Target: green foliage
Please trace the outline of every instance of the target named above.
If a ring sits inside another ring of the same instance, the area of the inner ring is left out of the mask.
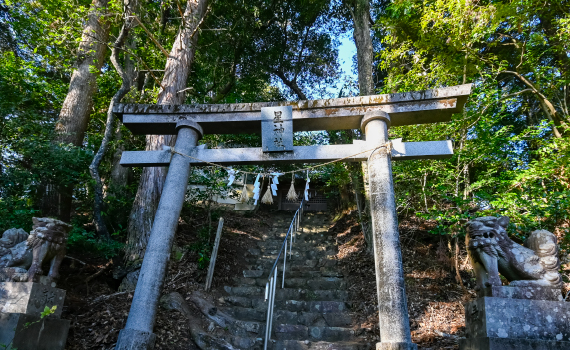
[[[10,228],[21,228],[28,232],[32,230],[32,217],[37,216],[39,211],[32,206],[29,199],[25,198],[8,197],[0,199],[0,231],[2,232]]]
[[[88,231],[78,226],[74,226],[70,232],[68,237],[67,248],[69,252],[81,255],[88,254],[94,256],[101,256],[106,258],[110,258],[120,254],[124,247],[124,243],[113,240],[108,241],[102,240],[98,237],[97,238],[93,231]]]
[[[214,199],[225,199],[232,195],[236,197],[236,193],[232,193],[232,189],[227,187],[227,170],[217,167],[205,167],[203,168],[194,168],[190,176],[189,183],[192,185],[188,191],[186,199],[189,203],[196,203],[201,202],[209,206]]]
[[[108,194],[104,199],[106,211],[102,212],[102,215],[106,222],[112,238],[121,241],[126,238],[128,221],[128,216],[124,214],[129,212],[135,197],[138,184],[136,183],[132,183],[125,186],[110,186]]]
[[[86,169],[92,156],[90,151],[69,145],[57,144],[52,141],[56,114],[55,109],[61,96],[61,87],[48,77],[44,69],[15,56],[13,52],[3,52],[0,56],[0,94],[3,98],[0,104],[0,206],[3,210],[0,216],[0,231],[16,226],[31,229],[31,216],[42,214],[40,200],[46,192],[52,189],[86,181]]]
[[[373,33],[376,68],[374,72],[377,92],[411,91],[473,82],[473,91],[463,113],[454,116],[452,122],[390,128],[391,138],[402,137],[405,141],[454,140],[454,155],[450,160],[394,162],[393,169],[400,215],[417,215],[437,221],[433,234],[461,234],[464,221],[483,215],[507,215],[512,218],[510,232],[521,236],[535,228],[554,230],[570,243],[569,223],[570,185],[568,178],[569,138],[565,126],[569,124],[570,2],[558,0],[545,3],[534,0],[486,2],[431,0],[372,1],[372,16],[376,23]],[[111,256],[117,254],[124,240],[130,208],[135,197],[140,169],[134,169],[125,181],[114,185],[112,175],[120,150],[142,150],[146,140],[118,126],[100,169],[105,187],[105,220],[115,240],[104,244],[92,232],[92,184],[87,167],[101,143],[109,100],[121,83],[118,75],[107,62],[97,80],[97,91],[85,140],[80,148],[54,142],[54,127],[68,87],[90,2],[86,0],[4,0],[0,8],[0,204],[0,231],[13,227],[31,228],[31,217],[39,215],[51,203],[42,200],[50,189],[74,186],[73,216],[69,250]],[[349,79],[341,82],[337,59],[338,37],[350,28],[350,8],[346,2],[308,1],[225,0],[213,2],[200,30],[196,53],[186,92],[188,103],[243,103],[317,97],[330,97],[327,88],[340,83],[343,87],[338,96],[355,95],[357,84]],[[122,63],[128,53],[134,60],[140,79],[122,102],[156,103],[166,58],[139,25],[118,58]],[[187,206],[207,205],[208,224],[200,229],[198,242],[190,248],[198,253],[200,267],[207,267],[216,213],[212,208],[213,199],[231,197],[226,170],[193,167],[190,183],[196,186],[188,194]],[[140,19],[168,52],[181,25],[176,1],[141,3]],[[349,165],[336,163],[311,172],[311,179],[324,181],[330,197],[346,204],[353,200]],[[294,145],[347,143],[362,136],[352,131],[296,132]],[[207,135],[202,142],[211,147],[260,147],[260,135]],[[106,19],[111,28],[110,42],[114,41],[122,21],[122,2],[111,1]],[[303,165],[263,168],[289,170]],[[244,166],[239,168],[259,172],[258,166]]]
[[[337,49],[338,26],[331,24],[331,4],[325,0],[311,1],[300,0],[288,1],[269,1],[265,0],[243,1],[230,0],[212,3],[212,14],[206,18],[204,25],[205,30],[200,35],[199,46],[190,79],[195,83],[188,99],[193,103],[274,101],[282,100],[286,97],[298,97],[291,84],[287,84],[284,80],[293,82],[307,95],[324,95],[327,87],[335,83],[338,76]],[[278,85],[284,86],[288,94],[282,92]]]
[[[190,250],[198,254],[198,261],[197,261],[199,269],[204,269],[209,266],[210,258],[212,251],[213,246],[210,242],[212,231],[207,225],[201,227],[198,231],[197,236],[198,240],[194,243],[189,246]]]
[[[411,0],[397,1],[388,5],[378,18],[376,27],[383,37],[383,48],[378,54],[388,75],[383,90],[387,92],[417,90],[473,82],[473,90],[463,114],[455,116],[451,123],[391,128],[391,137],[403,137],[405,141],[454,139],[454,156],[448,161],[420,161],[394,163],[394,169],[399,211],[405,215],[414,213],[437,221],[436,234],[457,234],[462,232],[462,224],[468,219],[484,215],[508,215],[511,219],[511,232],[522,237],[531,230],[539,228],[554,230],[568,238],[570,234],[563,226],[568,222],[570,187],[568,181],[568,137],[557,138],[553,131],[564,132],[564,127],[556,127],[557,119],[562,123],[569,121],[567,105],[568,68],[567,43],[559,39],[567,37],[569,4],[563,1],[555,1],[546,6],[536,1],[506,1],[486,3]],[[549,102],[556,111],[556,115],[546,107]]]
[[[57,305],[53,305],[51,308],[47,306],[45,306],[43,311],[41,312],[40,317],[42,319],[50,315],[54,314],[57,308]]]

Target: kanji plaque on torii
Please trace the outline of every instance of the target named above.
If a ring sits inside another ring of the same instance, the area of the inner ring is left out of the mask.
[[[262,146],[263,152],[276,152],[293,151],[293,127],[292,106],[283,106],[281,107],[261,107],[261,118]]]
[[[388,127],[450,121],[452,114],[462,111],[472,85],[462,85],[416,92],[310,101],[211,105],[180,105],[176,106],[117,104],[113,111],[134,134],[177,134],[174,150],[124,152],[121,161],[122,166],[170,166],[148,243],[126,326],[120,333],[116,349],[153,349],[155,336],[153,330],[157,306],[172,243],[183,202],[191,165],[199,165],[205,161],[224,165],[296,163],[318,163],[343,158],[347,161],[368,161],[369,187],[371,208],[381,341],[375,349],[408,350],[418,349],[411,339],[406,298],[391,166],[392,160],[449,158],[453,153],[451,141],[400,142],[389,143]],[[196,146],[199,138],[206,134],[261,133],[265,121],[265,111],[271,111],[270,146],[264,142],[261,148],[205,149]],[[292,146],[292,131],[300,131],[353,129],[362,128],[367,140],[344,145]],[[277,120],[283,120],[283,107],[291,111],[290,132],[284,124],[282,132],[291,136],[291,145],[275,141],[275,129],[282,130],[273,123],[277,110],[282,112]]]

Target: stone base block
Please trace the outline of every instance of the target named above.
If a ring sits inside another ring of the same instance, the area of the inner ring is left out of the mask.
[[[0,312],[7,313],[18,313],[27,314],[32,316],[39,317],[46,306],[50,308],[57,305],[57,307],[54,314],[50,315],[51,318],[60,318],[63,308],[64,301],[66,293],[64,290],[38,283],[30,282],[2,282],[0,285]]]
[[[28,272],[26,269],[15,267],[6,267],[4,268],[0,268],[0,281],[3,282],[20,282],[20,281],[24,282],[28,280]]]
[[[460,340],[459,350],[555,350],[570,349],[570,303],[558,301],[559,290],[540,287],[490,287],[481,292],[485,295],[496,295],[502,297],[481,297],[465,304],[466,330],[466,339]],[[539,300],[535,298],[545,298],[551,300]]]
[[[541,300],[507,299],[505,298],[483,297],[465,304],[466,330],[467,338],[499,338],[522,339],[553,341],[570,341],[570,303],[564,302]]]
[[[0,345],[6,346],[6,349],[29,350],[64,350],[70,325],[70,321],[54,318],[53,315],[44,318],[18,313],[0,313]]]
[[[477,292],[478,297],[493,297],[511,299],[545,300],[556,301],[564,301],[563,296],[560,288],[555,288],[539,286],[489,286],[491,287],[484,288]]]
[[[418,349],[417,345],[413,343],[399,342],[395,343],[385,342],[378,342],[380,343],[376,343],[376,350],[416,350]]]
[[[566,350],[570,349],[570,342],[562,341],[533,340],[527,339],[518,339],[483,337],[485,338],[461,339],[459,341],[459,348],[462,350],[525,350],[529,349],[536,350]]]
[[[146,332],[141,331],[133,329],[124,329],[120,331],[118,339],[115,350],[153,350],[155,346],[156,335],[154,333]]]

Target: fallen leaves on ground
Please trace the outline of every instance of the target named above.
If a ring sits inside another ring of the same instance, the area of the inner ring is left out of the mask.
[[[86,279],[99,271],[109,260],[102,258],[78,257],[85,265],[66,258],[61,268],[61,279],[58,287],[67,291],[62,318],[70,320],[71,324],[66,346],[66,350],[114,349],[119,333],[125,326],[134,292],[117,293],[120,281],[113,279],[111,267],[86,284]],[[212,286],[209,297],[213,299],[223,295],[223,286],[232,283],[232,278],[241,274],[244,269],[243,257],[249,248],[254,247],[256,243],[272,224],[272,215],[266,211],[259,211],[253,214],[246,214],[228,210],[222,213],[225,222],[217,258]],[[197,210],[182,215],[174,244],[184,252],[179,260],[171,259],[164,282],[163,294],[175,291],[186,297],[192,292],[204,288],[207,269],[198,269],[198,254],[187,248],[196,241],[198,229],[207,222],[204,211]],[[198,350],[190,337],[187,319],[178,312],[163,310],[159,306],[154,331],[157,337],[155,350]],[[208,329],[210,323],[193,304],[189,303],[195,314],[202,318],[204,329]]]
[[[441,245],[438,237],[428,233],[430,223],[415,219],[409,219],[400,223],[400,234],[409,311],[412,334],[412,341],[418,345],[420,349],[458,349],[458,339],[464,336],[465,324],[463,303],[473,298],[474,291],[464,290],[455,282],[455,273],[438,258],[438,249]],[[367,340],[372,343],[380,341],[378,322],[376,283],[373,255],[366,251],[366,244],[355,212],[347,212],[330,227],[329,234],[334,235],[339,249],[337,257],[341,268],[348,281],[349,301],[355,325],[366,329]],[[467,271],[460,271],[465,284],[470,282],[472,277]]]

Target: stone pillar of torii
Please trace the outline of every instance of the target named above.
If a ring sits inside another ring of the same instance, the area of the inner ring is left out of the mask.
[[[369,188],[378,301],[380,336],[376,349],[405,350],[418,349],[411,339],[392,175],[392,160],[449,158],[453,153],[451,141],[400,142],[389,143],[388,127],[450,121],[453,113],[461,112],[471,89],[471,84],[423,91],[321,100],[271,103],[248,103],[205,105],[153,105],[121,104],[115,105],[114,112],[134,134],[164,134],[177,135],[174,150],[124,152],[121,161],[122,166],[169,166],[168,172],[146,250],[126,326],[120,333],[116,349],[154,349],[155,335],[153,331],[158,304],[177,224],[184,199],[191,165],[205,165],[201,160],[222,165],[304,163],[319,163],[352,156],[343,161],[368,161]],[[293,131],[304,131],[354,129],[358,128],[364,131],[367,140],[341,145],[293,146]],[[261,133],[262,137],[262,148],[207,149],[196,145],[204,134]]]

